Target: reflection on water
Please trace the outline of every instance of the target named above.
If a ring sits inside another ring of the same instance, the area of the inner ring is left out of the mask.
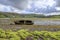
[[[60,20],[35,20],[34,23],[34,25],[60,25]]]

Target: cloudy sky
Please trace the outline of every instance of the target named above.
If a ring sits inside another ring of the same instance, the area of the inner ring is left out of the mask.
[[[38,0],[38,1],[37,0],[33,0],[33,1],[32,0],[30,1],[30,0],[0,0],[0,4],[3,4],[3,5],[13,6],[13,7],[18,8],[18,9],[23,10],[23,9],[27,11],[31,11],[31,12],[52,12],[53,11],[59,10],[60,11],[60,0],[50,0],[48,1],[46,0],[46,2],[44,0],[42,1],[42,0]],[[35,4],[39,4],[40,6],[37,5]],[[41,1],[38,3],[38,1]],[[31,1],[33,2],[31,3]],[[48,4],[47,6],[46,4]],[[55,3],[55,4],[52,4]],[[30,4],[29,3],[30,2]],[[45,3],[47,3],[45,4]],[[46,7],[48,7],[46,8]],[[55,10],[55,9],[57,9]],[[50,5],[51,4],[51,5]],[[40,10],[40,11],[39,11]]]
[[[6,5],[10,5],[20,9],[22,9],[26,8],[27,4],[27,0],[0,0],[0,3]]]

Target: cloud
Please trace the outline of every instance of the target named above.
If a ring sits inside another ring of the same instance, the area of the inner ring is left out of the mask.
[[[0,4],[3,4],[7,6],[12,6],[21,10],[26,9],[28,5],[28,1],[30,0],[0,0]],[[57,4],[57,5],[55,6],[60,7],[60,0],[55,0]],[[9,7],[8,9],[10,10]],[[53,10],[53,9],[52,8],[52,10]],[[54,8],[54,10],[55,10],[55,9]],[[16,11],[17,11],[17,10],[16,9]],[[48,10],[47,9],[47,11],[48,11]],[[50,10],[49,9],[49,11],[50,11]],[[23,12],[24,12],[24,11],[23,10]]]
[[[0,2],[1,4],[13,6],[20,9],[25,9],[26,8],[28,3],[27,0],[0,0]]]
[[[9,5],[13,4],[8,0],[0,0],[0,4]]]
[[[12,2],[13,6],[18,8],[21,9],[25,9],[27,7],[28,1],[29,0],[17,0],[19,1],[15,0],[10,0],[8,1]]]
[[[60,0],[56,0],[58,8],[59,6],[60,8]]]
[[[0,2],[1,4],[10,5],[20,9],[25,9],[27,6],[29,0],[0,0]],[[55,0],[57,4],[58,5],[55,5],[60,7],[60,0]]]
[[[60,11],[60,7],[56,7],[54,8],[58,11]]]
[[[8,6],[0,4],[0,11],[5,12],[10,12],[21,13],[21,10],[18,9],[14,7],[10,6]]]

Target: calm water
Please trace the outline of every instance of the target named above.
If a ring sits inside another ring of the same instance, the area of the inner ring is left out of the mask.
[[[34,23],[34,25],[60,25],[60,20],[35,20]]]

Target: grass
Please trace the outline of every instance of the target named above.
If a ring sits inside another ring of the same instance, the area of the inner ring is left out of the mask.
[[[28,20],[60,20],[60,18],[9,18],[12,20],[17,20],[21,19]]]
[[[4,20],[5,19],[13,21],[16,20],[23,20],[21,19],[26,20],[60,20],[60,18],[0,18],[0,20]]]

